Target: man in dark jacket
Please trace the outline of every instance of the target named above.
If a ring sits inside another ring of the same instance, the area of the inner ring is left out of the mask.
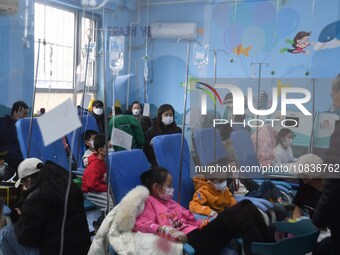
[[[0,118],[0,152],[8,152],[4,158],[5,162],[8,164],[8,168],[12,171],[12,176],[20,163],[23,159],[18,140],[17,136],[16,127],[15,125],[18,119],[27,117],[29,108],[25,102],[21,101],[18,101],[13,104],[11,111],[11,115],[7,115],[4,117]]]
[[[340,174],[335,172],[339,171],[340,157],[340,123],[338,122],[330,139],[330,145],[324,156],[323,163],[328,165],[330,171],[333,167],[332,175],[329,175],[330,179],[327,180],[313,216],[313,222],[317,227],[322,228],[330,227],[329,228],[331,232],[330,243],[330,254],[332,255],[339,254],[340,248],[340,178]],[[340,76],[339,74],[333,82],[332,97],[336,113],[340,116]]]
[[[12,208],[11,218],[15,225],[9,225],[2,229],[0,233],[1,247],[4,254],[23,254],[56,255],[60,254],[61,246],[61,234],[63,222],[65,198],[68,185],[68,173],[63,169],[57,165],[50,163],[44,165],[39,159],[33,158],[29,158],[20,163],[18,170],[19,178],[15,186],[23,185],[24,193],[23,197],[15,208]],[[63,241],[62,254],[67,255],[83,255],[87,254],[90,244],[90,236],[83,204],[83,197],[79,188],[71,181],[70,191],[68,196],[67,211],[63,234]]]

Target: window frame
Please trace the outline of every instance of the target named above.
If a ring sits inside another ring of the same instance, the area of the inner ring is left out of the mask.
[[[73,88],[36,88],[36,92],[43,93],[72,93],[76,91],[76,82],[77,76],[76,72],[77,66],[81,64],[81,51],[82,47],[81,43],[82,25],[82,18],[87,18],[91,19],[95,21],[95,32],[96,52],[98,52],[98,44],[100,43],[98,29],[100,25],[101,21],[100,15],[93,13],[85,12],[79,7],[77,8],[76,6],[72,7],[66,4],[57,3],[49,1],[36,1],[33,5],[36,3],[49,6],[50,7],[61,9],[67,11],[74,12],[74,40],[73,63],[73,73],[72,82]],[[93,92],[97,91],[98,87],[98,75],[100,72],[99,58],[97,53],[96,61],[94,71],[94,79],[93,86],[86,86],[86,90]],[[37,43],[38,39],[37,40],[34,35],[34,43]],[[34,59],[37,53],[34,51]],[[34,70],[36,67],[36,62],[35,64]],[[40,44],[40,48],[42,47]]]

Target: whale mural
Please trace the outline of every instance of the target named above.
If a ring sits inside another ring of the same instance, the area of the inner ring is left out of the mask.
[[[314,50],[330,49],[340,47],[340,20],[331,23],[324,27],[320,33],[318,40],[318,41],[314,46]]]

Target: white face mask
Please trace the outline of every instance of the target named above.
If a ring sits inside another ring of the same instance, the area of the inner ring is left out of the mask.
[[[214,185],[216,189],[217,190],[222,191],[226,190],[227,186],[227,182],[225,181],[223,182],[214,184]]]
[[[95,141],[91,140],[89,142],[91,146],[91,148],[95,149],[94,148],[94,142]]]
[[[286,144],[287,146],[291,146],[293,142],[293,139],[288,138],[287,140],[286,138]]]
[[[138,116],[140,113],[140,109],[133,109],[132,112],[134,116]]]
[[[103,113],[103,109],[101,108],[94,108],[93,111],[96,115],[101,115]]]
[[[174,192],[174,188],[162,187],[164,188],[166,192],[163,194],[159,193],[159,198],[163,200],[171,200],[173,197]]]
[[[173,117],[169,116],[164,116],[166,117],[162,117],[162,121],[164,125],[169,125],[173,123]]]

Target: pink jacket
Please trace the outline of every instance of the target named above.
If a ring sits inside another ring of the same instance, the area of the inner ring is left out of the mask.
[[[271,125],[267,124],[259,128],[258,133],[258,139],[259,139],[257,156],[259,160],[260,164],[264,165],[266,166],[271,165],[275,158],[274,149],[276,146],[276,138],[277,134],[275,130]],[[256,132],[254,132],[251,137],[254,145],[256,148]]]
[[[172,200],[167,201],[161,200],[153,196],[149,196],[149,197],[145,203],[144,211],[137,217],[134,229],[133,231],[137,232],[138,231],[146,233],[152,233],[157,234],[158,226],[170,226],[175,228],[180,231],[186,234],[197,228],[201,227],[207,222],[199,220],[195,220],[194,215],[188,210],[182,207],[176,202]]]

